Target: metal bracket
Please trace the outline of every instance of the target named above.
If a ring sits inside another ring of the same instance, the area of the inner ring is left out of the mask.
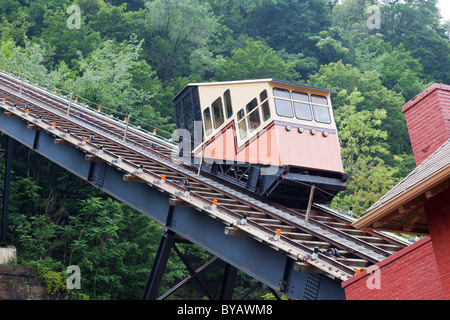
[[[321,274],[313,273],[309,273],[306,281],[303,298],[305,300],[317,300],[319,292],[322,276]]]
[[[314,197],[315,185],[312,185],[311,188],[309,200],[307,209],[305,217],[305,222],[308,223],[309,221],[309,217],[311,210],[312,202]]]

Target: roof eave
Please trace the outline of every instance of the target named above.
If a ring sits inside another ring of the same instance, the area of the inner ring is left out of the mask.
[[[278,83],[291,85],[303,88],[306,88],[316,90],[333,93],[336,93],[336,91],[332,89],[317,87],[304,84],[294,83],[296,82],[287,81],[271,78],[263,79],[241,80],[232,81],[216,82],[209,82],[193,83],[189,83],[171,100],[174,101],[189,87],[196,86],[210,86],[214,85],[235,84],[257,83],[260,82],[274,82]]]
[[[366,212],[366,214],[352,224],[352,226],[358,229],[377,229],[371,226],[375,223],[401,207],[407,204],[428,191],[440,184],[450,180],[450,165],[448,165],[444,168],[412,188],[391,199],[383,205]],[[398,233],[398,230],[391,230]]]

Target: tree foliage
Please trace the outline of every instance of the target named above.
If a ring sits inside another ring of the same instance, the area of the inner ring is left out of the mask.
[[[197,0],[185,0],[181,1],[173,0],[152,0],[145,3],[147,10],[147,21],[153,30],[155,35],[160,41],[158,45],[162,55],[162,77],[163,81],[167,81],[171,76],[179,74],[173,68],[174,63],[178,64],[180,60],[189,57],[189,52],[199,49],[205,46],[216,29],[217,22],[207,3],[202,3]]]
[[[58,277],[68,278],[63,266],[76,265],[81,269],[83,285],[83,298],[98,299],[140,299],[148,277],[152,259],[157,248],[157,241],[162,231],[160,226],[127,206],[103,195],[95,196],[96,190],[70,175],[64,175],[59,179],[60,185],[47,195],[45,182],[42,187],[38,186],[34,177],[24,178],[19,176],[12,181],[10,229],[9,239],[17,248],[19,263],[35,266],[41,274],[45,274],[48,281],[57,281]],[[62,297],[80,299],[80,295],[73,292],[60,292],[55,289],[60,294],[65,293]],[[65,192],[67,183],[72,190],[75,182],[78,192],[70,194]],[[83,197],[80,202],[81,190],[95,195]]]
[[[386,117],[386,111],[382,109],[377,109],[373,111],[365,110],[357,111],[357,105],[364,104],[364,98],[361,93],[356,89],[349,93],[344,89],[339,92],[339,96],[344,99],[344,104],[335,112],[335,118],[340,133],[341,151],[344,169],[349,175],[348,185],[346,190],[333,200],[333,205],[338,208],[341,207],[347,208],[352,207],[355,214],[360,214],[385,193],[394,185],[396,181],[395,176],[396,170],[384,164],[383,157],[389,154],[389,150],[384,147],[382,142],[387,139],[387,132],[380,129],[382,122]]]
[[[450,83],[450,57],[448,53],[450,49],[449,39],[445,35],[441,26],[439,11],[436,5],[438,0],[407,0],[403,1],[395,0],[382,0],[385,5],[383,19],[384,26],[381,30],[384,38],[394,46],[403,44],[405,48],[411,52],[413,57],[419,60],[423,67],[426,71],[427,79],[439,82]]]
[[[274,78],[294,81],[297,76],[292,63],[285,61],[277,55],[277,53],[262,41],[255,41],[252,39],[247,39],[245,48],[238,48],[233,50],[230,57],[223,60],[217,65],[215,75],[216,80],[220,81],[231,80],[251,79]]]

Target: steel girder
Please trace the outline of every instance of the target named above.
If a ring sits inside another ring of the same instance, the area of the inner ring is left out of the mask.
[[[13,143],[13,139],[8,135],[7,139],[5,151],[5,168],[4,185],[2,197],[3,198],[2,213],[0,236],[0,247],[7,247],[7,234],[8,226],[9,204],[10,187],[11,173],[12,159]]]
[[[0,130],[22,144],[34,150],[43,156],[84,180],[99,188],[118,200],[127,204],[170,230],[211,253],[232,266],[251,276],[262,283],[282,293],[292,299],[303,299],[334,300],[345,299],[345,294],[340,282],[332,279],[322,274],[313,274],[294,270],[293,260],[285,254],[266,244],[260,242],[250,237],[230,236],[224,233],[225,224],[191,207],[174,207],[169,211],[169,196],[155,189],[144,183],[126,182],[123,178],[123,172],[105,163],[85,161],[85,153],[73,146],[55,144],[53,135],[46,132],[27,129],[27,123],[19,118],[3,117],[3,109],[0,114]],[[171,211],[171,219],[166,218]]]

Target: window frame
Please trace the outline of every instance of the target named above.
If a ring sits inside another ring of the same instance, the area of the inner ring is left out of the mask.
[[[307,121],[313,121],[314,119],[314,115],[311,106],[311,104],[302,102],[294,101],[293,100],[293,104],[295,115],[295,116],[298,120]],[[308,107],[310,118],[301,118],[297,113],[297,109],[296,105],[303,105]]]
[[[296,101],[310,104],[311,102],[310,95],[308,93],[304,92],[296,91],[292,91],[292,100],[294,100]],[[307,97],[307,101],[302,100],[300,99],[296,99],[294,95],[305,96]]]
[[[223,95],[224,105],[226,113],[227,121],[233,114],[233,108],[231,100],[231,93],[230,89],[227,89],[224,93]],[[229,101],[229,105],[228,103]]]
[[[242,108],[242,109],[238,111],[236,116],[237,118],[237,128],[239,132],[239,136],[241,140],[247,137],[248,133],[247,123],[246,118],[247,118],[245,112],[244,108]],[[242,130],[242,128],[241,127],[243,123],[243,129],[245,130]],[[242,135],[243,131],[244,133],[246,134]],[[242,116],[241,114],[242,112]]]
[[[250,133],[254,131],[256,129],[261,125],[261,119],[259,111],[259,108],[254,108],[246,117],[248,121],[248,126]],[[252,118],[254,119],[251,119]],[[254,121],[255,120],[257,121]]]
[[[317,105],[313,104],[312,107],[314,114],[314,120],[319,123],[327,124],[331,124],[332,123],[332,119],[330,109],[329,107],[322,105]],[[328,120],[328,122],[318,120],[317,116],[315,115],[319,113],[317,112],[316,114],[316,108],[320,108],[323,110],[327,110]]]
[[[273,89],[273,93],[275,110],[276,114],[281,117],[290,118],[290,119],[294,118],[294,113],[292,103],[291,94],[290,90],[287,89],[283,89],[275,87]],[[277,106],[278,101],[282,103],[289,103],[290,106],[291,116],[279,113],[279,108],[281,108],[281,106]],[[275,90],[283,92],[287,92],[289,94],[289,98],[281,97],[283,96],[278,96],[275,94]]]
[[[314,115],[311,106],[311,101],[309,93],[297,91],[292,91],[291,95],[292,97],[292,102],[295,116],[298,120],[307,121],[313,121],[314,119]],[[299,105],[304,105],[309,107],[309,112],[310,118],[302,118],[297,115],[297,109],[296,104]],[[301,97],[307,98],[305,99],[307,100],[302,99]]]
[[[211,117],[211,111],[210,107],[208,107],[204,109],[202,114],[203,118],[204,128],[205,132],[205,136],[209,136],[213,131],[213,125]],[[209,120],[209,133],[208,131],[207,124],[208,122],[206,121]],[[208,111],[208,119],[206,117],[206,111]]]
[[[268,93],[266,89],[264,89],[259,95],[261,107],[261,111],[263,122],[267,121],[271,116]],[[265,97],[262,95],[265,94]]]
[[[220,97],[218,97],[211,105],[211,109],[213,121],[214,129],[218,129],[225,121],[225,114],[224,114],[222,98]],[[218,106],[217,110],[221,112],[220,113],[221,118],[218,117],[215,111],[216,111],[216,106]],[[217,118],[218,119],[222,119],[220,123],[216,123]]]
[[[328,100],[329,99],[325,96],[315,94],[311,94],[310,97],[310,103],[312,104],[324,106],[328,106],[329,105]],[[313,98],[320,98],[321,100],[325,100],[326,102],[327,103],[323,104],[319,102],[315,102],[314,103]]]
[[[311,104],[313,111],[314,116],[314,120],[319,123],[327,124],[331,124],[333,120],[332,117],[329,105],[329,102],[327,97],[322,95],[315,94],[311,94],[310,96]],[[326,110],[327,112],[327,121],[323,121],[319,120],[318,116],[320,111],[316,111],[316,107],[317,109],[318,110]]]
[[[246,117],[248,122],[248,128],[250,132],[251,133],[261,125],[261,119],[258,106],[258,102],[257,98],[253,98],[249,103],[248,102],[245,109],[246,113]]]

